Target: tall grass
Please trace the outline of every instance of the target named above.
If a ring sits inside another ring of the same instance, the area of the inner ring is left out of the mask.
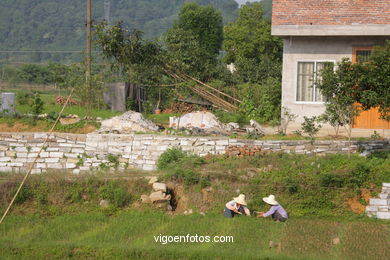
[[[245,259],[386,259],[389,242],[389,231],[387,226],[378,222],[336,222],[332,220],[294,219],[284,223],[278,223],[263,219],[244,217],[229,219],[224,218],[221,214],[181,216],[169,216],[165,214],[152,212],[140,212],[129,210],[124,210],[112,216],[108,216],[101,212],[82,213],[46,218],[38,218],[34,216],[11,216],[0,228],[0,258],[4,259],[9,258],[28,259],[35,258],[106,258],[110,259],[121,258],[166,259],[223,259],[228,258]],[[154,237],[160,235],[228,235],[234,237],[234,243],[169,243],[165,245],[155,242]],[[268,247],[271,240],[275,242],[281,242],[281,249]],[[341,243],[337,245],[332,245],[332,238],[340,238]]]

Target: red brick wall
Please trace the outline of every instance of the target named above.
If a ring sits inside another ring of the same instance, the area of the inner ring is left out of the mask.
[[[274,26],[281,25],[341,25],[364,24],[390,24],[390,0],[273,0],[273,6],[272,23]]]

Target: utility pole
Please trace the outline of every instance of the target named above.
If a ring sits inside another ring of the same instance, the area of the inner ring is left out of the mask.
[[[91,8],[91,0],[86,0],[86,51],[86,92],[88,95],[88,110],[90,110],[91,106],[91,101],[93,100],[90,100],[92,92],[91,87],[91,29],[92,25]]]

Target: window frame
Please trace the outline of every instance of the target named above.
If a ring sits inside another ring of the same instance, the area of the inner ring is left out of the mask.
[[[297,104],[315,104],[322,105],[326,103],[326,101],[299,101],[297,100],[298,90],[298,84],[299,70],[298,72],[299,67],[299,63],[303,63],[308,62],[314,63],[314,70],[313,70],[315,78],[314,77],[314,82],[316,82],[317,72],[317,63],[324,63],[326,62],[333,63],[334,71],[336,68],[336,61],[334,60],[297,60],[296,63],[295,83],[295,92],[294,103]],[[312,97],[314,100],[314,94],[316,90],[316,89],[315,85],[313,91],[313,97]]]
[[[361,46],[357,47],[353,47],[352,56],[352,62],[353,64],[357,63],[357,54],[356,56],[357,51],[371,51],[371,55],[372,54],[373,48],[373,46]]]

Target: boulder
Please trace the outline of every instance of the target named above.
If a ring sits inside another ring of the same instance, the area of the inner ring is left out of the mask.
[[[105,208],[109,207],[110,204],[108,200],[101,200],[99,204],[101,206],[99,207]]]
[[[144,194],[142,195],[141,196],[141,202],[146,204],[151,203],[151,200],[149,196]]]
[[[148,182],[149,185],[152,185],[158,181],[158,178],[155,176],[154,176],[150,178]]]
[[[157,191],[152,193],[149,195],[149,197],[151,201],[151,202],[155,203],[156,202],[166,201],[168,200],[166,195],[161,191]]]
[[[167,191],[167,187],[165,183],[160,183],[156,182],[152,184],[154,185],[152,186],[154,191],[161,191],[165,193]]]

